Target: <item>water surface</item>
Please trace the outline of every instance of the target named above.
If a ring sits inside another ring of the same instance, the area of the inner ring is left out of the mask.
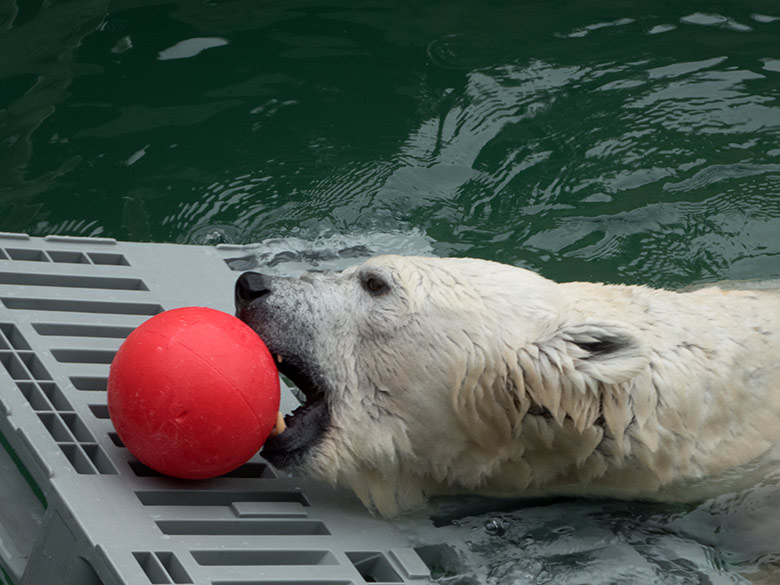
[[[707,12],[697,3],[460,2],[396,3],[279,2],[264,6],[252,1],[144,3],[76,0],[67,3],[10,5],[0,17],[0,229],[35,234],[63,233],[148,241],[248,243],[274,237],[315,238],[336,233],[421,230],[435,240],[437,253],[482,256],[536,268],[553,277],[677,284],[698,280],[780,275],[780,140],[780,52],[780,13],[772,2],[726,2]]]

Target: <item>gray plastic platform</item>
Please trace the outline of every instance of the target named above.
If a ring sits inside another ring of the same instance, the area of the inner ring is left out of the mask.
[[[105,392],[109,365],[122,340],[132,329],[157,312],[182,306],[199,305],[231,312],[235,271],[251,267],[254,256],[242,247],[119,243],[111,239],[35,238],[14,234],[0,234],[0,427],[0,581],[2,585],[299,584],[425,583],[429,581],[429,568],[394,525],[368,514],[352,495],[321,485],[280,476],[258,456],[228,476],[196,483],[165,478],[138,463],[122,445],[109,420]],[[283,409],[295,404],[295,397],[283,386]]]

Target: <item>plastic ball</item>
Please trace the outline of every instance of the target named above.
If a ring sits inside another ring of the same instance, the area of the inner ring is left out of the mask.
[[[258,451],[274,427],[280,400],[280,383],[275,363],[264,343],[250,327],[230,314],[204,307],[188,307],[163,312],[146,321],[133,331],[121,345],[111,364],[107,387],[109,414],[121,441],[139,461],[162,474],[185,479],[205,479],[225,474],[244,464]]]

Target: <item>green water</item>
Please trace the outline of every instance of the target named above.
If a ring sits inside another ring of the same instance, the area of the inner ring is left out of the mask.
[[[0,4],[0,230],[42,235],[55,233],[183,243],[248,242],[294,235],[311,241],[324,235],[419,231],[432,239],[435,254],[484,256],[529,267],[557,279],[587,279],[677,285],[703,280],[780,276],[780,6],[775,2],[551,2],[390,2],[128,1],[73,0],[57,2],[16,1]]]

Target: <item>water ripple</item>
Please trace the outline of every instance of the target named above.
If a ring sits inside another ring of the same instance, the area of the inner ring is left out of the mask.
[[[469,73],[462,91],[445,95],[439,115],[425,120],[402,147],[397,160],[403,162],[389,174],[374,197],[374,202],[414,195],[410,203],[419,221],[428,222],[432,234],[439,235],[447,222],[454,237],[448,244],[450,253],[463,249],[544,269],[553,276],[638,281],[666,285],[745,274],[748,264],[770,276],[779,274],[780,241],[767,235],[776,226],[774,216],[778,198],[779,151],[774,147],[780,135],[780,108],[776,107],[777,88],[758,70],[766,61],[756,62],[753,68],[735,67],[730,57],[720,56],[676,62],[646,61],[623,67],[612,62],[570,68],[543,61],[487,67]],[[582,124],[572,126],[571,108],[582,112]],[[602,270],[601,265],[618,266],[617,272]],[[597,100],[593,91],[610,96]],[[586,263],[572,264],[573,257]]]

